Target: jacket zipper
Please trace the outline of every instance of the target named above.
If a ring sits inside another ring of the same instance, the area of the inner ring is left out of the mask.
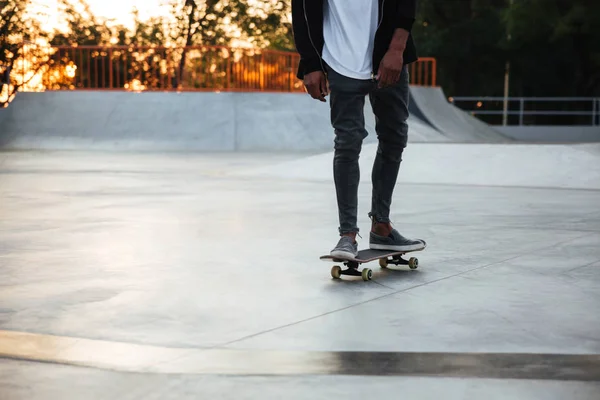
[[[318,55],[321,66],[323,72],[326,73],[326,71],[323,64],[321,56],[316,47],[313,41],[310,31],[310,27],[306,10],[306,0],[303,0],[303,8],[305,20],[306,22],[309,39],[313,48],[317,54]]]
[[[376,31],[376,33],[381,25],[383,18],[383,9],[384,11],[385,0],[382,1],[381,12],[380,18]]]
[[[375,35],[376,37],[377,32],[379,29],[383,20],[385,0],[382,1],[381,9],[380,13],[381,13],[380,17],[379,22],[376,29]],[[371,74],[372,80],[375,80],[375,75],[373,70]]]

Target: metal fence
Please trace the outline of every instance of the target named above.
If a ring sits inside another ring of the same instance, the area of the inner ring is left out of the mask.
[[[435,58],[431,57],[420,57],[418,61],[409,65],[409,69],[410,83],[412,85],[418,86],[437,87],[437,62]]]
[[[21,70],[24,75],[35,69],[38,75],[33,84],[27,86],[24,90],[120,90],[143,91],[253,91],[304,92],[303,84],[295,77],[300,56],[294,52],[214,46],[167,47],[97,46],[60,46],[46,47],[27,45],[24,49],[24,66]],[[436,59],[424,58],[410,66],[411,83],[415,85],[436,86]],[[43,63],[39,69],[33,65]]]
[[[590,97],[510,97],[506,98],[508,108],[504,109],[504,97],[452,97],[448,100],[469,114],[482,116],[480,118],[491,124],[499,125],[506,120],[508,125],[585,125],[600,126],[600,98]]]

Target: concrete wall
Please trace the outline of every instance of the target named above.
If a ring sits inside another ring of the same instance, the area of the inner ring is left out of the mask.
[[[512,138],[522,141],[544,143],[571,143],[594,142],[600,142],[600,126],[529,126],[494,126],[494,129]]]
[[[4,108],[0,108],[0,150],[5,144],[6,138],[6,134],[2,133],[6,131],[6,123],[5,121],[8,110]]]
[[[331,148],[333,134],[328,119],[328,111],[326,106],[319,107],[307,97],[294,94],[204,93],[112,92],[78,91],[67,92],[20,93],[8,109],[3,130],[0,135],[4,137],[4,148],[29,149],[73,149],[165,151],[174,150],[213,151],[264,150],[311,150],[317,148]]]
[[[20,93],[7,109],[0,135],[0,145],[5,149],[101,150],[174,151],[326,151],[333,148],[334,132],[329,119],[329,103],[318,102],[303,94],[289,93],[190,93],[128,92],[67,91],[63,92]],[[439,132],[415,120],[410,120],[410,141],[448,141]],[[365,121],[370,134],[365,143],[376,142],[373,117],[368,100],[365,105]]]

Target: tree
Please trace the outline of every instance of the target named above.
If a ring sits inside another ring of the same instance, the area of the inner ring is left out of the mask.
[[[285,51],[290,51],[294,52],[295,50],[291,17],[291,3],[288,1],[284,2],[278,2],[270,11],[269,17],[265,18],[264,23],[268,28],[263,31],[262,35],[263,41],[261,44],[270,49]]]
[[[283,0],[265,0],[261,2],[251,2],[247,0],[232,1],[214,0],[167,0],[164,5],[171,9],[171,14],[168,26],[170,43],[185,46],[190,46],[195,44],[208,45],[228,45],[242,41],[252,46],[261,47],[268,45],[268,37],[275,38],[277,33],[281,31],[281,24],[289,8],[288,2]]]
[[[260,48],[293,49],[288,0],[243,0],[234,2],[223,0],[165,0],[170,14],[140,20],[137,10],[133,9],[134,29],[130,30],[94,15],[86,0],[58,0],[61,19],[65,27],[50,34],[48,40],[52,47],[44,47],[46,65],[38,74],[42,86],[48,89],[64,89],[85,88],[170,89],[176,87],[183,89],[197,88],[224,89],[241,86],[261,88],[268,83],[269,87],[280,87],[283,91],[294,86],[292,62],[290,57],[284,66],[277,57],[268,57],[261,53]],[[218,46],[237,46],[233,51]]]
[[[505,63],[509,60],[511,68],[510,94],[526,96],[587,96],[598,95],[600,87],[600,42],[600,2],[588,0],[475,0],[454,1],[420,0],[418,17],[415,24],[414,33],[420,54],[437,58],[439,67],[439,82],[449,95],[502,95]]]
[[[39,70],[44,67],[46,58],[43,49],[37,45],[38,41],[43,40],[47,37],[41,30],[36,15],[28,12],[28,8],[31,4],[31,0],[0,0],[0,107],[6,107],[18,90],[24,86],[31,84],[36,77]]]
[[[128,57],[128,51],[114,50],[110,47],[122,40],[124,44],[130,41],[131,32],[122,25],[109,25],[110,20],[101,19],[94,15],[88,4],[85,0],[59,0],[59,10],[67,28],[63,31],[56,30],[50,43],[53,47],[52,54],[48,63],[50,72],[44,75],[44,84],[47,88],[56,89],[71,89],[76,87],[87,88],[115,88],[124,87],[136,64],[133,57]]]
[[[134,28],[132,32],[123,31],[119,37],[116,44],[121,45],[150,46],[164,46],[169,44],[167,28],[167,22],[164,17],[160,16],[151,17],[147,20],[142,20],[139,16],[138,10],[135,7],[132,13],[134,21]]]
[[[600,96],[600,6],[598,1],[584,0],[521,0],[512,2],[503,15],[511,38],[503,44],[509,53],[512,69],[512,93],[524,96]]]
[[[265,47],[269,45],[268,38],[278,39],[278,34],[283,31],[280,26],[285,12],[289,8],[289,4],[282,0],[266,0],[262,2],[255,2],[251,5],[248,0],[231,1],[213,0],[168,0],[166,4],[171,8],[171,17],[167,26],[169,43],[187,47],[195,45],[210,46],[228,46],[234,44],[244,44],[255,47]],[[220,54],[216,54],[204,60],[195,60],[205,65],[195,65],[196,70],[206,69],[207,64],[213,64],[216,57],[220,59],[231,56],[224,49]],[[182,50],[179,56],[178,78],[183,80],[188,62],[188,55],[186,50]],[[278,42],[279,46],[287,44],[283,40]]]
[[[420,0],[418,14],[413,31],[420,56],[434,56],[438,62],[438,81],[448,94],[456,96],[485,94],[492,95],[502,93],[505,61],[505,51],[498,46],[506,33],[506,27],[502,19],[507,0],[468,0],[454,1]]]
[[[50,44],[57,46],[60,45],[76,45],[80,46],[93,45],[104,45],[109,44],[113,33],[106,24],[106,21],[100,19],[93,14],[88,3],[84,0],[58,0],[59,8],[62,18],[66,23],[67,29],[65,32],[56,30]]]

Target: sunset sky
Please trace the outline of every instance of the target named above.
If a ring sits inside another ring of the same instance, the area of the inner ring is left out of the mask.
[[[140,17],[144,19],[150,16],[159,15],[165,11],[161,9],[161,0],[87,0],[94,14],[100,17],[113,18],[118,22],[130,26],[132,20],[131,16],[131,12],[134,7],[137,7],[140,13]],[[46,29],[61,25],[57,15],[58,4],[56,0],[33,0],[34,8],[46,14],[43,20]]]

